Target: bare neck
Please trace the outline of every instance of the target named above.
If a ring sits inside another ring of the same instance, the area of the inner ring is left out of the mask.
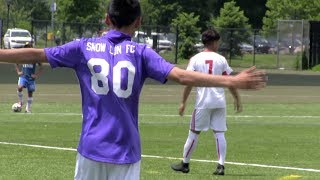
[[[111,26],[111,29],[116,30],[129,35],[132,37],[134,36],[135,28],[131,25],[127,26],[124,26],[120,28],[113,26]]]
[[[205,45],[204,51],[207,52],[217,52],[218,50],[218,42],[215,41],[211,43]]]

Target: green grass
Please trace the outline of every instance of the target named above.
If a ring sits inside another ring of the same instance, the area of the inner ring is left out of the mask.
[[[228,114],[228,129],[226,136],[228,145],[226,162],[244,163],[286,167],[320,169],[319,158],[320,138],[319,87],[300,87],[270,86],[260,91],[240,91],[245,111],[239,114],[233,112],[231,97],[227,90]],[[226,175],[222,177],[211,176],[216,165],[213,161],[217,160],[214,142],[211,131],[203,132],[200,136],[198,147],[194,153],[191,162],[191,170],[189,174],[176,173],[170,169],[170,164],[179,161],[182,155],[182,149],[188,133],[188,125],[193,106],[194,92],[190,98],[185,117],[177,116],[177,109],[180,101],[182,88],[176,85],[146,85],[141,96],[139,129],[141,134],[142,145],[141,180],[156,179],[189,180],[200,179],[260,179],[277,179],[291,175],[299,175],[303,179],[320,179],[320,172],[314,172],[266,167],[248,166],[226,163]],[[0,93],[0,142],[19,143],[76,149],[81,126],[81,111],[78,85],[63,84],[59,85],[38,84],[37,91],[34,96],[33,114],[12,113],[10,107],[17,99],[15,92],[15,84],[1,84]],[[12,145],[0,144],[0,179],[73,179],[76,152],[72,151]],[[201,162],[197,160],[205,160],[208,162]],[[157,155],[161,158],[153,158]]]
[[[282,68],[288,70],[296,70],[297,68],[297,60],[302,57],[298,55],[279,55],[279,57],[278,58],[276,54],[245,54],[242,56],[232,57],[230,61],[230,59],[228,55],[224,55],[227,60],[230,66],[234,68],[246,68],[250,67],[254,65],[259,68],[266,69],[275,69]],[[161,56],[165,59],[173,63],[174,63],[175,57],[175,50],[171,51],[167,51],[163,53],[161,53]],[[189,60],[182,59],[178,59],[178,64],[187,64]]]
[[[249,67],[253,65],[255,65],[259,68],[270,69],[284,68],[285,69],[295,70],[296,68],[297,56],[299,55],[279,55],[279,59],[276,58],[278,58],[276,54],[255,54],[255,56],[252,54],[245,54],[241,57],[236,57],[231,59],[231,62],[229,58],[228,59],[229,65],[233,66],[234,67]]]

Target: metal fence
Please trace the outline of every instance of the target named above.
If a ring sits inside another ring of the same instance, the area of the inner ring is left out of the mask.
[[[84,37],[91,37],[100,36],[102,32],[103,28],[103,24],[91,23],[54,23],[53,27],[51,21],[41,20],[32,20],[31,22],[32,26],[31,30],[31,34],[33,34],[36,44],[37,47],[44,47],[61,45],[71,41],[77,39]]]
[[[217,28],[221,36],[221,40],[220,44],[219,53],[225,56],[229,63],[233,67],[249,67],[254,65],[260,68],[273,69],[303,69],[303,52],[305,52],[305,56],[308,57],[309,34],[308,33],[309,23],[306,21],[293,21],[283,20],[278,22],[278,28],[267,32],[257,29]],[[82,37],[94,37],[101,36],[107,29],[103,23],[93,23],[89,24],[79,23],[55,22],[53,27],[51,21],[31,20],[31,32],[35,41],[36,47],[40,48],[60,45]],[[179,27],[171,26],[142,26],[139,30],[135,32],[133,40],[137,42],[146,44],[154,49],[166,59],[173,63],[188,63],[183,59],[178,59],[178,53],[180,44],[179,39],[180,36]],[[199,35],[194,43],[194,48],[200,52],[203,48],[201,41],[201,35],[199,31]],[[4,29],[1,26],[0,31]]]
[[[305,67],[303,67],[303,56],[304,56],[308,57],[309,51],[309,23],[308,21],[300,20],[278,20],[278,30],[276,42],[277,42],[277,46],[275,47],[275,51],[277,54],[277,67],[279,68],[286,69],[291,68],[288,65],[287,61],[287,57],[291,55],[296,55],[297,61],[295,65],[298,69],[305,69]]]
[[[3,28],[2,27],[3,26],[3,22],[2,19],[0,18],[0,36],[3,37],[3,32],[2,31]],[[3,45],[2,45],[3,41],[2,40],[0,41],[0,48],[2,48]],[[1,39],[3,39],[1,38]]]
[[[320,64],[320,30],[319,32],[320,26],[320,21],[311,21],[310,24],[310,52],[309,56],[308,67],[312,67],[318,64]]]

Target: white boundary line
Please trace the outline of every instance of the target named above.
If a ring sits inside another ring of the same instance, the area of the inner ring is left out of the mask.
[[[291,98],[289,97],[296,98],[319,98],[320,96],[316,95],[308,96],[310,95],[269,95],[253,94],[255,95],[247,94],[241,94],[242,97],[269,97],[273,98],[282,97],[286,97]],[[81,94],[79,93],[55,93],[57,94],[52,93],[48,94],[44,93],[40,93],[36,95],[42,97],[48,96],[61,97],[70,96],[74,96],[81,97]],[[178,95],[174,94],[152,94],[146,93],[142,96],[147,97],[175,97]],[[16,96],[17,94],[10,93],[6,93],[6,95],[11,96]],[[164,92],[176,92],[176,90],[164,90],[166,91],[161,91]],[[192,91],[192,93],[195,93],[197,91]]]
[[[320,116],[302,116],[298,115],[296,116],[278,115],[227,115],[227,117],[236,118],[313,118],[320,119]],[[38,113],[26,114],[29,115],[61,115],[66,116],[64,115],[71,116],[80,116],[83,114],[81,113],[56,113],[52,112],[54,113]],[[155,114],[139,114],[139,116],[159,117],[180,117],[178,114],[174,115]],[[14,113],[16,114],[27,115],[24,113]],[[191,117],[191,115],[184,115],[184,117]],[[3,114],[14,114],[11,112],[9,113],[0,113]]]
[[[229,164],[243,166],[261,167],[270,168],[280,169],[293,170],[303,171],[316,172],[320,172],[320,170],[319,169],[303,168],[290,167],[282,166],[265,165],[261,164],[251,164],[247,163],[231,162],[225,162],[225,164]],[[76,149],[72,148],[68,148],[56,147],[39,145],[25,144],[19,143],[1,142],[0,143],[0,144],[7,145],[21,146],[37,148],[50,149],[66,151],[77,151]],[[181,158],[169,157],[160,156],[148,155],[142,155],[142,157],[147,158],[164,159],[177,160],[181,160]],[[192,159],[192,161],[198,162],[211,163],[216,162],[218,161],[208,160]]]

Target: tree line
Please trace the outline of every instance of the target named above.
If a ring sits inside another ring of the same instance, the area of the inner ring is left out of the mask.
[[[140,0],[143,11],[143,23],[147,25],[159,25],[166,26],[171,25],[174,19],[178,17],[181,13],[193,14],[199,17],[197,26],[203,29],[207,27],[212,18],[216,18],[221,16],[221,10],[227,2],[234,1],[236,6],[243,12],[245,17],[248,18],[248,23],[252,28],[259,29],[270,29],[275,28],[275,23],[277,19],[291,19],[320,20],[320,15],[319,11],[320,7],[320,0],[303,1],[299,0],[284,0],[280,1],[276,0],[209,0],[202,1],[196,0]],[[57,7],[55,14],[55,20],[63,22],[82,22],[99,23],[104,18],[109,0],[55,0]],[[18,24],[20,20],[30,19],[45,20],[51,20],[50,4],[53,0],[10,0],[10,18]],[[7,12],[7,0],[0,0],[0,17],[6,20]]]
[[[267,31],[276,28],[278,19],[283,19],[298,20],[302,19],[307,20],[320,20],[320,0],[308,0],[306,1],[296,0],[207,0],[203,1],[195,0],[140,0],[143,14],[143,25],[164,26],[180,26],[180,41],[184,44],[180,44],[179,51],[181,55],[188,56],[193,53],[194,48],[191,45],[198,41],[198,33],[209,27],[229,28],[260,29]],[[57,10],[54,14],[55,22],[99,23],[103,23],[109,0],[54,0],[57,5]],[[16,27],[30,29],[30,20],[50,20],[51,16],[50,7],[52,0],[10,0],[10,19]],[[6,19],[8,14],[8,0],[0,0],[0,19]],[[242,34],[238,39],[245,38],[249,35]]]

